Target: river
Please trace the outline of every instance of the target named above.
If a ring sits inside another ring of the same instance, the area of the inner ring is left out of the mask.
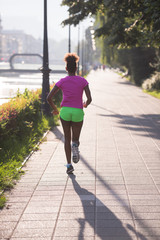
[[[25,88],[32,89],[37,89],[42,87],[42,73],[31,73],[27,74],[9,73],[2,74],[0,76],[0,106],[4,103],[9,101],[12,97],[16,96],[18,90],[22,93],[24,92]],[[36,64],[14,64],[15,68],[24,69],[37,69],[41,67],[40,65]],[[50,84],[56,82],[61,78],[65,76],[65,74],[52,74],[54,73],[50,74]],[[66,65],[52,65],[49,67],[53,70],[64,70],[65,66]],[[9,69],[9,63],[0,63],[0,69]]]

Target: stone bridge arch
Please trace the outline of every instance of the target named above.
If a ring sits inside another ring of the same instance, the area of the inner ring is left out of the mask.
[[[20,53],[16,53],[12,55],[9,60],[11,70],[12,69],[14,69],[13,61],[15,57],[16,58],[18,56],[36,56],[40,58],[41,58],[42,62],[43,61],[43,57],[39,54],[32,54],[26,53],[22,53],[18,54]]]

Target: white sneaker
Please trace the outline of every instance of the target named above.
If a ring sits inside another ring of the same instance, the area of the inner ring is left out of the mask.
[[[74,142],[72,144],[72,159],[74,163],[78,163],[79,159],[79,153],[78,144]]]

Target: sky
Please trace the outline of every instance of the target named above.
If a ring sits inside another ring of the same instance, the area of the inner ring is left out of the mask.
[[[0,0],[0,13],[2,21],[2,25],[4,30],[23,30],[24,32],[33,36],[36,38],[40,38],[43,39],[43,12],[44,0]],[[68,7],[64,6],[60,6],[62,0],[47,0],[48,10],[48,38],[51,38],[57,41],[68,38],[68,25],[62,28],[61,23],[64,19],[68,18],[68,10],[67,12]],[[84,30],[88,27],[90,23],[90,19],[89,18],[85,20],[80,24],[80,39],[84,34]],[[73,27],[72,25],[71,30],[71,40],[78,43],[78,27]]]

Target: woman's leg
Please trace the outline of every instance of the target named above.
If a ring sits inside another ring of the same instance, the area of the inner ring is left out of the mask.
[[[83,121],[79,122],[72,122],[72,150],[73,156],[72,154],[72,159],[74,163],[78,163],[79,159],[79,148],[78,150],[79,143],[79,139],[81,131],[82,125],[83,125]]]
[[[78,144],[79,146],[79,141],[81,130],[83,125],[83,121],[79,122],[72,122],[72,142],[74,142]]]
[[[67,163],[70,164],[71,164],[71,121],[66,121],[61,118],[60,118],[62,125],[64,133],[64,140],[65,138],[64,147],[67,160]]]

